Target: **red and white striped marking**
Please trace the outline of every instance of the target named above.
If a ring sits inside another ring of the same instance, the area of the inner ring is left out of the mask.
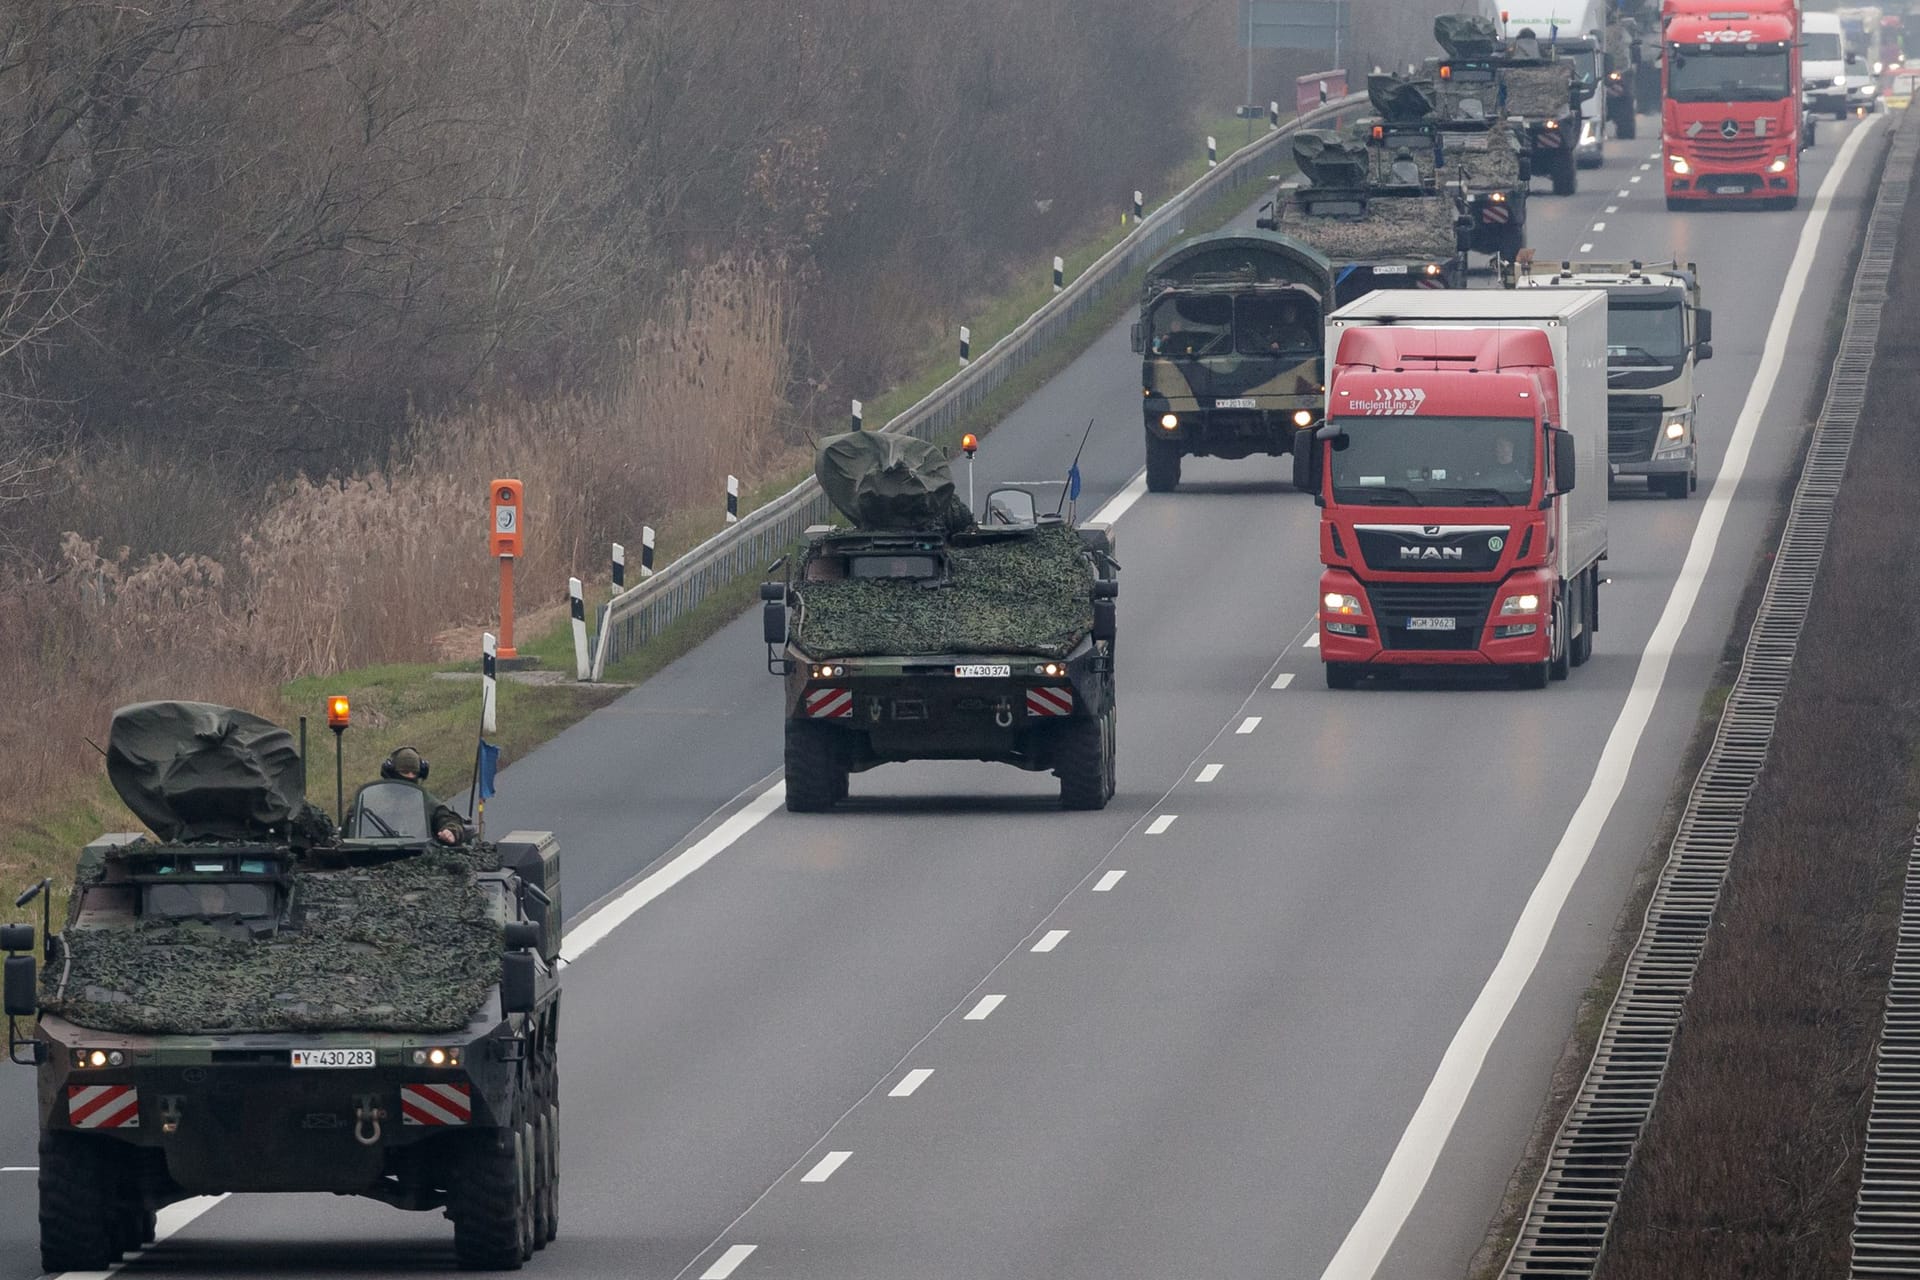
[[[805,703],[807,715],[812,718],[851,718],[853,711],[852,693],[850,689],[829,687],[812,690],[805,694]]]
[[[1026,709],[1029,716],[1069,716],[1073,709],[1073,694],[1069,687],[1036,687],[1026,690]]]
[[[1489,203],[1482,206],[1482,210],[1485,222],[1489,223],[1506,224],[1509,220],[1510,214],[1506,205],[1498,203]]]
[[[108,1129],[137,1128],[139,1124],[138,1095],[136,1087],[127,1085],[102,1084],[85,1086],[68,1086],[69,1121],[76,1129]]]
[[[471,1117],[470,1085],[443,1083],[404,1085],[401,1089],[401,1107],[404,1124],[410,1126],[444,1126],[469,1124]]]

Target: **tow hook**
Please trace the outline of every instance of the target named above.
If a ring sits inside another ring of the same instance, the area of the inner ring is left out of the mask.
[[[161,1098],[160,1113],[161,1129],[164,1134],[172,1135],[178,1131],[182,1117],[180,1096],[166,1095]]]
[[[997,726],[1004,729],[1013,726],[1013,714],[1010,704],[1006,699],[1002,699],[995,705],[994,719]]]
[[[376,1104],[376,1100],[370,1096],[362,1096],[356,1100],[354,1138],[363,1146],[374,1146],[380,1141],[382,1134],[382,1122],[387,1116],[387,1112]]]

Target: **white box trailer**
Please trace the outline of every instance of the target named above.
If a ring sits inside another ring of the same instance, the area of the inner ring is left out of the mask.
[[[1325,352],[1330,368],[1340,363],[1340,337],[1350,329],[1383,327],[1484,329],[1495,328],[1532,328],[1546,333],[1554,356],[1559,420],[1552,424],[1570,433],[1575,441],[1575,487],[1557,500],[1558,573],[1566,583],[1606,556],[1608,543],[1608,333],[1607,294],[1599,290],[1536,290],[1375,291],[1343,307],[1329,316]]]

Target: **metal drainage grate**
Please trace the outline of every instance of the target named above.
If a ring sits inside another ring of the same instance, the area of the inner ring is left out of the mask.
[[[1751,792],[1765,759],[1832,520],[1833,509],[1865,397],[1900,221],[1920,141],[1920,129],[1897,125],[1869,223],[1830,385],[1736,682],[1722,714],[1711,749],[1691,791],[1672,847],[1577,1098],[1563,1122],[1502,1277],[1591,1277],[1598,1267],[1632,1158],[1653,1110]],[[1908,1135],[1920,1137],[1920,1089],[1908,1093]],[[1920,1212],[1907,1225],[1920,1227]]]
[[[1863,1158],[1863,1175],[1855,1212],[1851,1278],[1920,1276],[1920,835],[1917,831],[1909,859]]]

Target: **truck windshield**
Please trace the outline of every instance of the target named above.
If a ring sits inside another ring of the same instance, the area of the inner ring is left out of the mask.
[[[1635,303],[1612,299],[1608,309],[1608,355],[1610,367],[1619,368],[1677,366],[1685,360],[1685,336],[1682,310],[1679,301]]]
[[[1807,61],[1830,62],[1842,61],[1841,38],[1838,33],[1826,32],[1804,32],[1803,37],[1803,59]]]
[[[1563,50],[1561,56],[1571,62],[1574,68],[1576,80],[1590,84],[1597,82],[1598,77],[1597,64],[1597,51],[1590,49]]]
[[[1321,348],[1320,330],[1313,309],[1304,299],[1294,296],[1248,295],[1235,300],[1236,349],[1243,355],[1260,355],[1301,359],[1318,354]]]
[[[1152,315],[1152,354],[1179,359],[1227,355],[1284,357],[1296,361],[1318,355],[1322,345],[1316,309],[1306,297],[1292,293],[1277,295],[1174,294],[1158,303]]]
[[[1776,42],[1750,45],[1711,45],[1672,44],[1667,61],[1667,95],[1678,102],[1776,101],[1789,95],[1790,63],[1786,46]]]
[[[1176,294],[1161,299],[1151,316],[1153,354],[1174,358],[1188,358],[1231,353],[1233,305],[1231,296],[1220,294]]]
[[[1337,424],[1345,436],[1345,447],[1330,452],[1330,474],[1335,502],[1347,504],[1413,506],[1519,506],[1530,501],[1533,491],[1536,428],[1529,419],[1399,416],[1342,418]]]

